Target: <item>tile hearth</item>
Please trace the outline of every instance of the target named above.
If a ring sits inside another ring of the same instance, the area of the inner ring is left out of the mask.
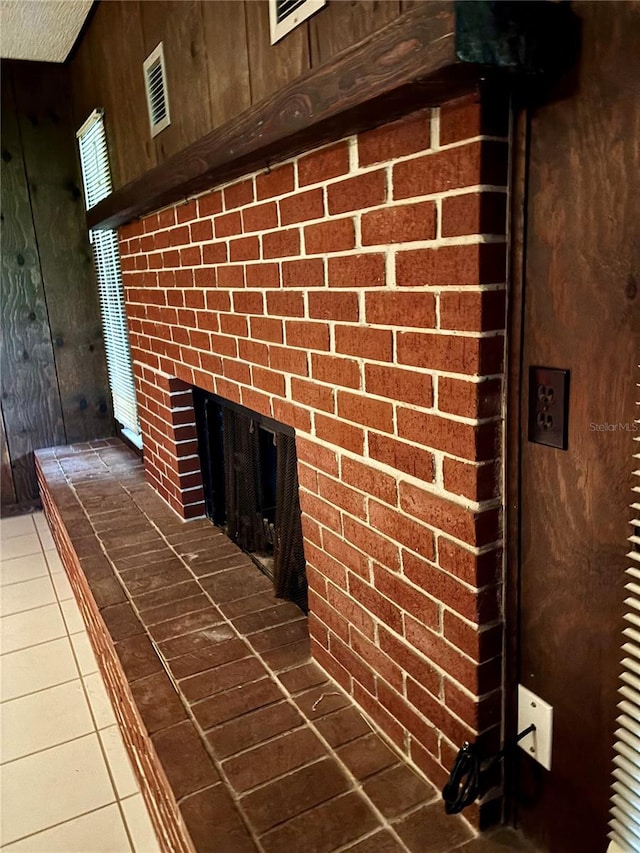
[[[463,850],[467,853],[526,849],[511,832],[500,830],[489,838],[477,837],[463,818],[445,816],[438,791],[416,773],[378,734],[343,691],[310,659],[306,617],[295,605],[274,599],[271,583],[245,554],[205,518],[184,523],[145,482],[141,461],[122,444],[112,440],[37,452],[37,462],[45,510],[85,621],[156,828],[165,850],[228,853],[296,851],[378,853]]]

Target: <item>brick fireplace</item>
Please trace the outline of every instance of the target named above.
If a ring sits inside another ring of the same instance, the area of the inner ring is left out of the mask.
[[[295,429],[309,601],[309,628],[314,658],[345,688],[388,737],[435,782],[441,781],[463,739],[498,742],[501,717],[502,641],[500,589],[502,558],[500,499],[506,260],[507,109],[487,111],[479,96],[444,105],[302,154],[154,214],[120,229],[120,247],[144,447],[147,480],[185,519],[202,516],[205,507],[193,403],[194,387]]]

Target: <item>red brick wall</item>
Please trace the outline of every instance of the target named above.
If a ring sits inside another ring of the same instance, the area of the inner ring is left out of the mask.
[[[134,368],[136,381],[136,392],[144,441],[144,462],[147,478],[163,498],[185,519],[204,515],[204,499],[191,386],[175,378],[158,371],[150,371],[136,357]]]
[[[163,495],[188,516],[202,511],[200,483],[194,471],[194,435],[185,387],[193,384],[296,427],[311,613],[310,628],[314,656],[428,775],[439,781],[460,742],[481,733],[495,742],[500,721],[501,651],[500,599],[501,551],[499,484],[505,297],[505,234],[507,143],[473,97],[336,143],[150,216],[121,230],[122,261],[149,476]]]

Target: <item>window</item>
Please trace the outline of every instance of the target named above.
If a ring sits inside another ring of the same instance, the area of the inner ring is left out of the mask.
[[[93,245],[105,344],[106,358],[115,419],[122,425],[124,435],[137,446],[142,447],[127,325],[117,232],[112,230],[90,231],[90,239]],[[91,208],[111,193],[112,189],[103,116],[103,111],[95,110],[77,132],[85,196],[86,210]]]
[[[271,45],[275,43],[301,23],[323,7],[327,0],[269,0],[271,39]]]

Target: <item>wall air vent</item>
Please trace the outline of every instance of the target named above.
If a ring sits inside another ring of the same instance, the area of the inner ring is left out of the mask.
[[[143,65],[145,80],[145,85],[149,115],[150,125],[152,136],[155,136],[170,124],[170,117],[163,48],[161,41],[153,52],[148,56]]]
[[[320,9],[326,4],[326,0],[269,0],[271,43],[273,45],[293,29]]]

